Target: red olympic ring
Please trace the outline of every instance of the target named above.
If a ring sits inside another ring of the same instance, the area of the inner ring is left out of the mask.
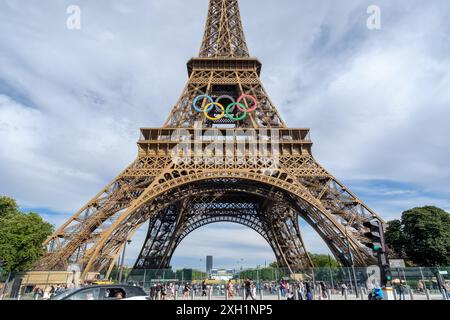
[[[238,109],[242,112],[252,112],[256,110],[257,108],[258,103],[256,98],[254,96],[250,95],[241,95],[237,101],[239,103],[245,98],[250,98],[254,103],[253,107],[248,109],[249,110],[244,110],[239,104],[237,106]]]

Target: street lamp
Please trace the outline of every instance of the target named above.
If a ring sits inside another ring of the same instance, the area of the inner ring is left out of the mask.
[[[238,269],[239,269],[239,265],[240,265],[240,269],[242,272],[243,268],[243,264],[244,260],[242,257],[241,259],[237,261],[238,265]]]
[[[345,226],[345,231],[348,248],[348,252],[351,262],[353,276],[356,298],[359,298],[359,294],[358,292],[356,275],[355,271],[355,267],[353,257],[353,255],[351,251],[350,241],[349,240],[348,233],[347,229],[348,225]]]
[[[124,263],[126,250],[127,243],[128,245],[133,241],[128,239],[125,243],[124,246],[122,255],[120,268],[119,275],[119,283],[121,283],[122,282],[122,278],[124,266]]]
[[[126,241],[125,241],[123,250],[122,254],[121,263],[119,271],[119,283],[123,282],[122,281],[122,277],[124,265],[124,262],[126,250],[127,243],[128,245],[133,241],[129,239],[128,239],[130,231],[130,229],[127,234]],[[128,222],[126,225],[127,227],[131,227],[131,223]]]

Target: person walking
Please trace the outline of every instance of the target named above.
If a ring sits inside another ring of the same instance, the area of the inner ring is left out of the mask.
[[[252,279],[252,287],[251,285],[252,292],[252,296],[255,297],[256,297],[257,293],[257,285]]]
[[[404,282],[399,282],[395,285],[395,289],[398,295],[399,300],[406,300],[405,293],[405,287],[403,283]]]
[[[450,283],[448,282],[447,281],[444,285],[446,293],[447,293],[447,298],[450,299]]]
[[[246,301],[250,295],[251,299],[252,297],[252,300],[256,300],[255,299],[253,295],[252,288],[252,280],[248,278],[244,281],[245,299]]]
[[[202,289],[202,297],[206,297],[207,295],[207,287],[206,280],[203,280],[201,285]]]
[[[284,280],[281,280],[280,283],[280,291],[281,297],[283,297],[284,298],[286,294],[286,284]]]
[[[150,299],[152,300],[156,300],[157,298],[157,285],[155,284],[153,284],[150,290]]]
[[[174,283],[169,283],[168,289],[169,295],[169,299],[174,299],[175,293],[175,288],[173,284]]]
[[[164,284],[161,284],[161,294],[162,300],[166,300],[167,292],[167,287],[166,283],[162,283]]]
[[[43,291],[40,287],[36,287],[34,290],[34,300],[39,300],[43,298]]]
[[[228,299],[230,299],[234,297],[233,291],[233,287],[232,282],[233,281],[229,280],[227,286],[227,293],[226,293],[228,297]]]
[[[424,284],[423,280],[419,280],[417,288],[418,293],[423,293],[425,292],[424,288]]]
[[[447,282],[443,282],[441,287],[441,291],[444,296],[448,299],[450,297],[449,294],[449,284]]]
[[[306,300],[314,300],[314,297],[313,292],[314,288],[312,282],[307,282],[306,285]]]
[[[299,281],[297,291],[298,289],[298,298],[299,300],[303,300],[305,299],[304,290],[304,286],[303,281]]]
[[[43,300],[49,300],[51,296],[51,287],[46,287],[43,294]]]
[[[183,292],[184,298],[189,298],[189,294],[191,290],[191,288],[188,282],[185,285]]]
[[[323,299],[327,299],[328,298],[327,293],[327,287],[325,283],[326,282],[321,281],[320,284],[321,291],[322,293],[322,297]]]
[[[341,295],[344,296],[347,289],[348,289],[346,284],[344,283],[342,283],[341,286]]]

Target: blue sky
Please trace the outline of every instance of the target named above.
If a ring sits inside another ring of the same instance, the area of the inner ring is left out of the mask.
[[[263,61],[262,81],[289,127],[309,127],[314,144],[313,150],[315,158],[386,220],[398,218],[403,211],[415,206],[436,205],[450,211],[450,127],[448,121],[450,117],[450,4],[444,0],[423,1],[413,0],[368,1],[362,0],[273,1],[269,0],[240,0],[241,12],[250,53]],[[16,198],[24,209],[37,211],[57,227],[109,182],[135,158],[139,127],[160,127],[178,98],[187,79],[185,63],[191,57],[197,55],[201,42],[207,6],[207,0],[143,0],[51,1],[3,0],[0,4],[0,151],[0,193]],[[215,255],[217,266],[232,267],[238,264],[253,266],[274,260],[270,248],[258,234],[239,226],[217,224],[194,231],[176,250],[173,266],[201,267],[207,254]],[[366,28],[367,6],[377,4],[382,12],[381,30],[371,31]],[[308,226],[301,225],[309,251],[328,253],[327,248]],[[81,7],[81,30],[66,29],[67,7],[73,3]],[[127,263],[132,264],[145,234],[143,228],[136,236],[127,256]]]

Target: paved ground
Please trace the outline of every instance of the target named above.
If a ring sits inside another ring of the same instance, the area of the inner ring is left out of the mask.
[[[262,300],[271,301],[278,300],[278,296],[273,295],[271,296],[264,296]],[[413,296],[414,300],[427,300],[426,295],[420,295],[416,294]],[[345,297],[340,295],[332,295],[331,300],[338,300],[345,301]],[[430,295],[430,300],[443,300],[443,296],[434,294],[435,295]],[[348,295],[347,300],[363,300],[361,297],[357,299],[355,295]],[[235,297],[232,299],[228,299],[231,301],[244,301],[243,297]],[[224,300],[224,296],[214,296],[210,299],[215,300]],[[195,300],[207,300],[207,298],[201,297],[195,297]],[[177,300],[187,301],[193,298],[186,299],[180,298]],[[411,296],[407,295],[405,300],[411,300]],[[255,300],[261,300],[260,296],[256,297],[255,296]],[[365,300],[368,300],[368,298],[365,294],[364,299]],[[281,298],[281,300],[286,300],[286,298]],[[316,300],[318,299],[316,296]],[[326,300],[328,299],[323,299]]]
[[[274,301],[279,299],[282,300],[288,300],[285,298],[279,297],[276,295],[264,295],[262,300],[267,301]],[[365,297],[362,299],[361,296],[357,299],[354,294],[347,294],[347,300],[353,300],[353,301],[357,300],[368,300],[367,294],[363,296]],[[419,294],[415,293],[413,296],[413,300],[427,300],[427,296],[424,294]],[[345,297],[340,294],[334,294],[331,296],[331,300],[346,301]],[[443,300],[443,296],[440,294],[430,294],[430,300]],[[225,295],[213,295],[210,300],[221,300],[221,301],[225,300]],[[176,300],[183,301],[191,301],[193,297],[185,298],[180,294]],[[233,301],[242,301],[245,299],[241,296],[237,296],[228,300]],[[195,301],[208,300],[208,297],[195,296]],[[25,296],[20,298],[22,300],[31,300],[34,298],[31,296]],[[406,300],[412,300],[409,294],[406,295]],[[258,295],[254,299],[261,301],[261,297]],[[314,300],[318,300],[317,294]],[[174,300],[169,298],[166,300]],[[8,298],[4,300],[9,300]],[[327,298],[323,300],[328,300]]]

